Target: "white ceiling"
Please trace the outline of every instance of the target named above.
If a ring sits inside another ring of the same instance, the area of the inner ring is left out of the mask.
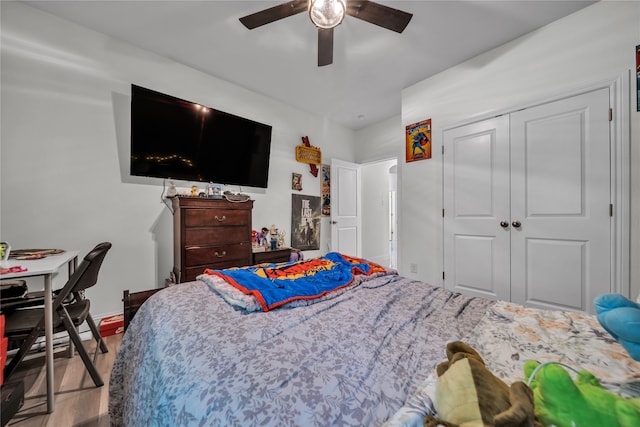
[[[426,1],[378,1],[383,4],[414,14],[404,33],[399,34],[349,16],[334,31],[334,63],[323,67],[317,67],[317,31],[305,12],[249,31],[237,19],[285,1],[61,1],[24,1],[32,6],[142,48],[301,109],[318,114],[352,129],[359,129],[381,120],[399,115],[401,111],[401,90],[448,68],[574,12],[595,2],[578,0]]]

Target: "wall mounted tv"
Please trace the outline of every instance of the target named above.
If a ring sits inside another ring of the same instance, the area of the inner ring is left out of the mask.
[[[267,188],[272,127],[267,125],[138,86],[132,84],[131,113],[131,150],[130,173],[134,176],[165,178],[189,181],[211,182],[220,184]]]

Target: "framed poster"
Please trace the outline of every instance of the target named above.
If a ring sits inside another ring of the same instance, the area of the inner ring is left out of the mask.
[[[321,186],[322,208],[322,216],[331,216],[331,208],[330,185],[330,166],[325,164],[321,165]]]
[[[292,190],[302,191],[302,174],[296,173],[292,173]]]
[[[431,118],[423,121],[406,126],[406,162],[411,162],[419,160],[430,159],[432,155],[431,126]]]
[[[291,247],[301,250],[318,250],[320,246],[320,231],[321,209],[321,198],[317,196],[312,196],[292,194],[292,206],[291,217],[292,221],[291,228]]]

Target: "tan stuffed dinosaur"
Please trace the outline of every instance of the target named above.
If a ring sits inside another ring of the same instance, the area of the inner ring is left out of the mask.
[[[438,365],[436,369],[438,376],[434,403],[439,417],[427,416],[423,423],[425,427],[433,427],[440,425],[447,427],[484,427],[488,426],[505,427],[521,427],[540,426],[535,420],[533,394],[530,388],[522,381],[516,382],[510,387],[486,368],[482,358],[473,348],[461,341],[447,343],[446,352],[448,361]]]

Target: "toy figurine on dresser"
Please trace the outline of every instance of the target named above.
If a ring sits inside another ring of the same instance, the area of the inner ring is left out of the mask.
[[[271,247],[270,245],[271,250],[273,250],[277,249],[278,241],[278,230],[274,223],[272,225],[269,231],[271,240]]]

